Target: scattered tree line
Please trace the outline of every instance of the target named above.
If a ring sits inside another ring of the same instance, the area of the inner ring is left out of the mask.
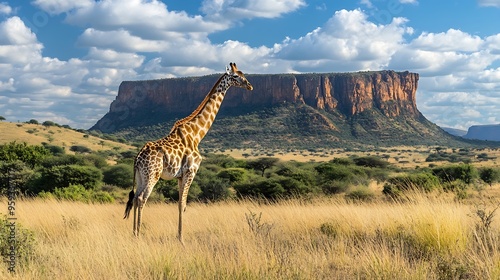
[[[327,162],[308,162],[282,161],[272,157],[264,157],[256,159],[236,159],[222,154],[207,154],[191,187],[188,199],[208,202],[229,199],[248,198],[274,200],[283,198],[343,194],[352,199],[371,199],[375,194],[367,187],[372,180],[386,183],[383,192],[389,197],[397,197],[406,190],[412,189],[453,191],[463,196],[468,186],[476,184],[492,184],[500,180],[500,170],[492,167],[478,169],[469,164],[461,164],[428,168],[420,168],[408,173],[388,163],[385,159],[375,156],[367,156],[347,158],[336,158]],[[93,152],[80,147],[72,149],[76,154],[68,154],[64,148],[46,144],[40,145],[12,142],[0,146],[0,194],[5,195],[9,188],[14,188],[20,195],[48,197],[93,202],[111,202],[118,198],[123,198],[125,191],[131,188],[133,181],[133,161],[137,151],[116,151]],[[154,189],[167,201],[178,201],[178,189],[176,180],[160,180]],[[112,165],[107,162],[111,159],[117,163]]]

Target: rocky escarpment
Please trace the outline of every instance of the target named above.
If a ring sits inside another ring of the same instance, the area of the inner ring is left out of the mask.
[[[395,117],[403,114],[417,118],[421,116],[416,106],[416,93],[419,75],[415,73],[387,71],[377,71],[376,72],[303,74],[246,75],[248,79],[254,86],[254,91],[249,91],[234,88],[230,89],[224,101],[219,117],[232,112],[246,112],[262,108],[286,104],[303,104],[322,111],[339,113],[348,118],[371,109],[376,109],[386,117]],[[219,75],[208,75],[210,76],[140,81],[125,81],[120,84],[118,95],[111,105],[110,110],[92,129],[98,130],[108,133],[131,126],[148,125],[168,121],[173,118],[179,118],[192,112],[210,90]]]
[[[374,71],[370,72],[342,73],[247,75],[254,88],[253,92],[237,88],[229,89],[213,126],[202,142],[204,148],[295,148],[307,149],[380,145],[441,145],[454,144],[461,145],[460,138],[451,136],[425,118],[418,110],[416,104],[416,97],[419,75],[415,73],[387,71]],[[218,79],[219,75],[143,81],[125,81],[120,85],[118,95],[111,105],[108,113],[91,128],[133,141],[144,141],[157,139],[166,135],[175,121],[188,115],[196,108]]]

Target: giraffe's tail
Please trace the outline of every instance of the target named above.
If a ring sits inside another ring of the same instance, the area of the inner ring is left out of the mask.
[[[132,189],[129,194],[129,199],[126,205],[126,207],[124,215],[124,219],[127,219],[129,216],[131,210],[133,206],[133,200],[135,196],[134,190],[136,181],[135,177],[136,175],[136,171],[134,167],[134,176]]]

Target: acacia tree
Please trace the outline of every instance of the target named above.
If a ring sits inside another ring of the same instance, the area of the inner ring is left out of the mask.
[[[266,157],[262,158],[260,158],[256,160],[248,162],[248,166],[253,169],[261,172],[261,176],[264,177],[265,171],[265,170],[270,168],[274,166],[279,160],[278,158]]]

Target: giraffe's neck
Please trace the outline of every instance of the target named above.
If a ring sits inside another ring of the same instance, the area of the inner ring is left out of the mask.
[[[187,117],[176,122],[171,130],[181,129],[183,134],[187,134],[191,136],[196,146],[201,141],[209,130],[215,119],[227,91],[230,87],[228,74],[223,74],[219,79],[198,107]]]

